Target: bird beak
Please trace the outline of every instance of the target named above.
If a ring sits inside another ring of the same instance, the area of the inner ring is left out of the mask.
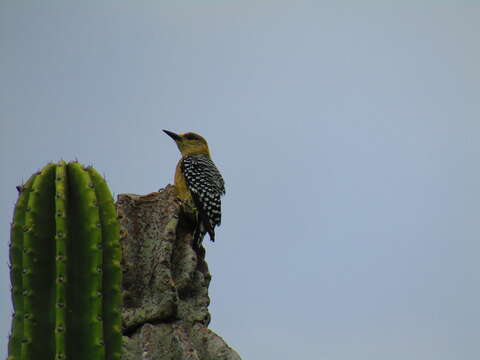
[[[182,139],[182,137],[175,133],[170,131],[164,130],[163,131],[175,141],[178,141]]]

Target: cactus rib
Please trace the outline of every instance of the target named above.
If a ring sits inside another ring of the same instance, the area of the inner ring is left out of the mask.
[[[67,201],[68,197],[67,190],[68,188],[66,178],[66,163],[62,161],[56,166],[55,185],[55,211],[56,233],[55,237],[56,249],[56,272],[55,276],[56,290],[55,308],[56,312],[55,321],[55,359],[66,359],[66,334],[67,306],[66,287],[68,282],[67,271],[67,242],[69,235],[67,220]]]
[[[102,309],[102,237],[98,205],[93,184],[88,173],[82,167],[79,163],[73,163],[68,166],[69,186],[78,190],[71,193],[69,224],[71,231],[68,253],[77,255],[73,258],[69,257],[72,265],[68,275],[69,280],[78,286],[69,288],[67,301],[72,304],[72,310],[69,314],[69,323],[71,327],[77,329],[76,340],[71,342],[69,351],[73,359],[88,360],[104,359],[103,342]]]
[[[14,306],[14,310],[11,334],[9,341],[9,349],[10,359],[20,359],[21,353],[21,345],[23,338],[23,327],[24,313],[22,272],[23,270],[23,239],[25,227],[25,219],[28,206],[28,201],[32,185],[37,175],[35,173],[25,184],[19,187],[21,191],[15,207],[11,231],[10,258],[10,275],[12,287],[12,302]]]
[[[52,275],[55,271],[55,246],[54,238],[55,234],[54,207],[54,188],[55,164],[50,164],[43,168],[40,174],[34,180],[28,201],[28,209],[26,213],[24,238],[23,263],[24,327],[24,338],[22,342],[21,360],[38,359],[53,359],[55,346],[53,335],[55,319],[54,307],[55,303],[55,282]]]
[[[120,231],[115,208],[110,191],[105,181],[93,167],[88,167],[87,170],[94,184],[97,198],[100,208],[100,217],[102,225],[103,253],[104,270],[103,274],[104,294],[103,302],[104,324],[104,336],[106,347],[106,360],[119,360],[121,349],[121,337],[115,335],[121,331],[121,316],[120,312],[121,304],[121,271],[120,264],[121,252],[120,245],[118,240]]]

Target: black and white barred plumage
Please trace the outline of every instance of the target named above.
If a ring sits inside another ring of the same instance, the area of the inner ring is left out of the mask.
[[[214,228],[221,224],[221,196],[225,194],[225,187],[223,178],[214,163],[207,154],[196,154],[184,156],[181,165],[183,174],[199,214],[199,227],[194,241],[199,242],[206,232],[209,233],[211,241],[215,240]]]

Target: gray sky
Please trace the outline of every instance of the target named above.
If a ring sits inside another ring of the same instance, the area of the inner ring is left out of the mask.
[[[213,278],[210,290],[213,328],[246,359],[411,360],[451,360],[480,358],[479,338],[480,318],[479,218],[480,86],[480,3],[476,1],[140,1],[0,1],[0,166],[2,170],[0,193],[0,281],[5,296],[0,297],[0,347],[4,356],[10,323],[8,260],[9,224],[17,195],[15,187],[48,161],[78,159],[105,174],[113,193],[149,193],[171,182],[179,154],[173,142],[160,129],[198,132],[209,140],[213,156],[227,183],[223,220],[215,244],[207,243],[207,258]]]

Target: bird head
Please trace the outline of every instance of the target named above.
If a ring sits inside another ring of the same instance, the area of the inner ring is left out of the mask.
[[[208,145],[205,139],[201,136],[193,132],[189,132],[181,134],[177,134],[171,131],[163,130],[164,132],[174,140],[183,156],[187,155],[198,154],[209,154],[209,150]]]

